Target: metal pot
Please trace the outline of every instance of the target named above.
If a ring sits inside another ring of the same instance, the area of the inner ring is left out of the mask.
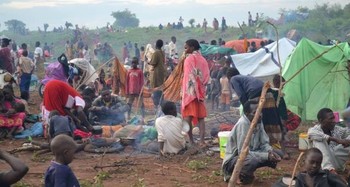
[[[136,139],[134,138],[120,138],[120,142],[123,146],[134,145]]]
[[[102,128],[101,126],[93,126],[92,134],[97,135],[101,135],[103,133]]]

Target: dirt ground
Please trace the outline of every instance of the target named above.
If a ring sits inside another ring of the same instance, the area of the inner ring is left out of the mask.
[[[153,186],[176,187],[217,186],[227,186],[227,183],[223,181],[223,177],[220,170],[222,161],[217,151],[213,155],[207,154],[207,150],[201,151],[196,154],[192,155],[188,153],[181,155],[174,156],[170,158],[160,159],[157,155],[144,153],[135,150],[131,147],[127,147],[122,153],[108,154],[94,154],[83,152],[77,153],[74,160],[70,165],[82,186],[102,186],[138,187]],[[53,158],[51,153],[41,155],[37,155],[32,152],[20,152],[15,154],[28,165],[30,169],[26,176],[18,183],[13,186],[42,186],[44,182],[44,174],[50,163]],[[288,148],[291,155],[291,159],[282,161],[278,164],[277,169],[263,168],[257,170],[255,181],[250,186],[270,186],[285,174],[291,174],[300,150],[296,148]],[[21,146],[25,140],[5,140],[0,143],[0,148],[8,151]],[[41,100],[36,91],[32,93],[31,100],[35,101],[36,105],[30,105],[31,113],[38,113]],[[0,170],[5,170],[8,166],[4,162],[0,161]],[[207,130],[209,132],[213,124],[207,124]],[[211,110],[208,114],[214,114]],[[35,138],[38,140],[46,141],[42,139]]]

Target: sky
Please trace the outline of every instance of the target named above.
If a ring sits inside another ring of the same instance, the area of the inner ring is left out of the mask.
[[[188,20],[194,18],[197,23],[202,23],[205,17],[211,26],[212,18],[216,18],[220,21],[224,16],[229,26],[233,25],[237,26],[237,22],[247,21],[248,16],[247,12],[250,11],[255,19],[255,13],[262,13],[267,16],[277,19],[279,16],[279,12],[282,8],[287,10],[291,9],[295,9],[299,6],[304,6],[312,8],[317,4],[321,5],[325,3],[344,5],[350,3],[350,0],[0,0],[0,31],[6,29],[4,22],[11,19],[16,19],[25,23],[27,28],[31,30],[36,30],[39,26],[43,31],[43,24],[47,23],[51,26],[47,29],[52,31],[53,27],[63,26],[66,21],[93,29],[97,27],[101,27],[106,26],[107,22],[114,23],[114,18],[110,15],[114,11],[121,11],[127,8],[139,18],[140,22],[140,26],[157,26],[161,23],[164,25],[168,23],[178,22],[180,15],[184,20],[184,26],[188,25]]]

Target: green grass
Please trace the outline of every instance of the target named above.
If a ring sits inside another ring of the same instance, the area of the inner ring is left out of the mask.
[[[146,27],[144,28],[132,28],[127,30],[127,32],[115,32],[113,33],[107,32],[103,29],[97,30],[88,30],[83,32],[82,39],[88,44],[90,49],[94,50],[94,42],[98,41],[102,44],[106,42],[112,46],[116,54],[120,57],[122,52],[123,43],[126,42],[138,43],[139,47],[144,46],[149,43],[155,45],[156,40],[161,39],[165,42],[170,42],[170,38],[173,36],[177,36],[177,47],[180,53],[182,52],[185,41],[191,38],[194,38],[200,41],[203,40],[207,42],[221,38],[226,41],[237,39],[241,33],[238,28],[229,28],[226,32],[222,33],[221,31],[214,31],[209,27],[206,34],[202,28],[190,28],[188,27],[181,30],[171,29],[166,29],[160,30],[156,27]],[[26,35],[21,35],[6,31],[0,32],[0,36],[4,35],[12,39],[19,45],[23,43],[28,43],[30,51],[34,51],[34,45],[36,41],[41,41],[41,47],[43,47],[45,42],[49,44],[54,43],[55,58],[64,52],[65,41],[73,39],[73,30],[64,31],[59,33],[47,32],[47,33],[35,31],[31,31]],[[131,55],[134,55],[134,51],[131,51]]]

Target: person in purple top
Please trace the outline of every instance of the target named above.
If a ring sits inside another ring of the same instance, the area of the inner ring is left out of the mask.
[[[68,165],[73,161],[74,154],[77,148],[77,146],[73,139],[67,135],[61,134],[56,136],[52,140],[50,146],[53,153],[55,157],[55,160],[51,162],[51,164],[47,170],[45,174],[45,187],[81,187],[76,177],[71,169]]]

